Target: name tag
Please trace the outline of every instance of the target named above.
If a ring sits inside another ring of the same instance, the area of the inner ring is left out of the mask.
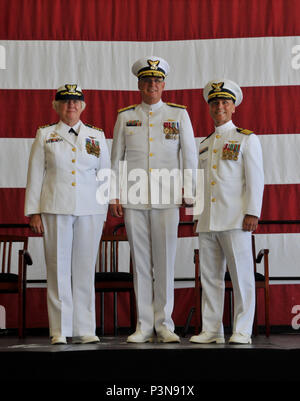
[[[199,155],[200,155],[208,151],[208,146],[205,147],[199,150]]]

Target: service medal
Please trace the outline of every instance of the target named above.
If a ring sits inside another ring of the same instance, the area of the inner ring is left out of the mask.
[[[139,120],[130,120],[126,122],[126,126],[140,126],[138,127],[142,126],[142,122]]]
[[[223,147],[222,154],[222,160],[233,160],[237,161],[240,149],[240,144],[225,143]]]
[[[174,140],[178,139],[179,131],[179,124],[180,123],[176,122],[167,121],[163,123],[163,127],[164,127],[163,131],[165,135],[165,139],[169,139]]]
[[[86,139],[86,149],[87,153],[93,155],[98,158],[100,157],[100,148],[99,141],[93,140],[95,139],[87,138]]]
[[[51,133],[50,134],[50,138],[46,140],[46,142],[47,144],[52,143],[62,142],[63,140],[64,139],[60,138],[58,134],[54,132],[53,132]]]

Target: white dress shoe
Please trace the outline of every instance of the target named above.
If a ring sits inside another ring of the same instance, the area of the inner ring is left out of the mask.
[[[66,337],[62,336],[53,336],[51,339],[51,343],[52,345],[67,344],[67,342]]]
[[[127,338],[127,342],[130,343],[142,343],[151,342],[153,341],[152,334],[148,335],[141,332],[142,331],[137,330],[136,332],[132,334]]]
[[[238,344],[250,344],[252,343],[251,336],[247,334],[239,333],[233,333],[229,340],[229,343]]]
[[[163,329],[157,333],[157,338],[158,342],[169,343],[180,343],[180,339],[178,335],[171,331],[166,328]]]
[[[207,332],[202,332],[198,335],[192,336],[189,341],[195,343],[204,343],[202,344],[209,343],[214,343],[221,344],[225,343],[225,340],[223,334]]]
[[[76,344],[85,344],[94,343],[98,343],[100,342],[100,338],[99,340],[98,336],[80,336],[75,338],[74,338],[72,342]]]

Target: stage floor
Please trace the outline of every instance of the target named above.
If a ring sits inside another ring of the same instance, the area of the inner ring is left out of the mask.
[[[205,385],[213,386],[217,392],[218,385],[241,382],[250,383],[287,383],[300,382],[299,374],[300,346],[300,333],[291,334],[275,334],[268,338],[262,335],[254,336],[252,345],[209,344],[205,345],[189,343],[189,336],[182,338],[180,344],[147,343],[143,344],[126,344],[126,336],[114,337],[102,337],[100,344],[83,344],[51,345],[48,337],[29,337],[22,339],[10,336],[0,336],[0,383],[67,383],[76,385],[83,384],[96,384],[102,399],[121,399],[126,388],[128,392],[126,399],[175,399],[193,399]],[[140,388],[139,395],[129,388],[135,389]],[[158,391],[167,393],[157,394]]]

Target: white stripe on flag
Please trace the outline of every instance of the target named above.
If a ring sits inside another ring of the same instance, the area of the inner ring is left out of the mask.
[[[299,85],[299,70],[295,69],[295,54],[291,51],[300,41],[300,37],[292,36],[272,37],[169,41],[147,42],[75,41],[0,41],[0,45],[6,49],[6,70],[2,70],[0,76],[0,89],[55,89],[62,84],[68,82],[78,82],[84,89],[105,90],[137,90],[136,79],[131,72],[131,66],[139,57],[155,55],[163,57],[169,62],[171,69],[167,82],[166,90],[203,88],[209,79],[226,77],[237,82],[242,86],[262,86]]]

